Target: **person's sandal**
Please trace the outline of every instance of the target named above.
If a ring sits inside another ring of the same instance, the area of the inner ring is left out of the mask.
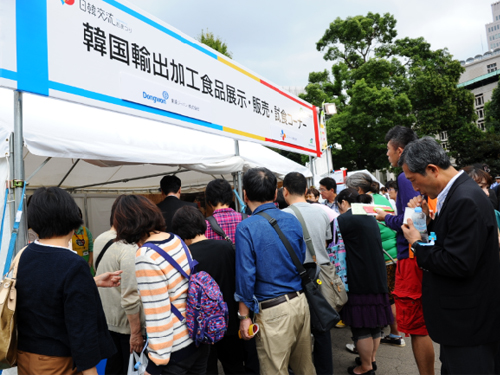
[[[373,370],[369,370],[369,371],[364,373],[358,374],[355,373],[354,370],[357,366],[351,366],[350,368],[349,366],[347,370],[348,374],[357,375],[375,375],[375,372]]]
[[[356,357],[355,359],[355,363],[359,366],[361,366],[362,362],[360,357]],[[372,362],[372,367],[374,372],[375,371],[377,370],[377,366],[376,362]]]
[[[359,354],[355,345],[356,344],[346,344],[346,350],[350,352],[351,353],[355,354]]]

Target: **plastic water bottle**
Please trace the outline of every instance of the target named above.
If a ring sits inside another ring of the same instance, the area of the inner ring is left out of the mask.
[[[421,242],[423,242],[427,243],[428,241],[428,237],[426,220],[426,216],[421,207],[416,207],[412,216],[412,220],[415,227],[419,232],[421,235]]]

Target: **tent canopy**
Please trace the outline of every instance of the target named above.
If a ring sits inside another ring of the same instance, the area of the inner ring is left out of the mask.
[[[235,140],[154,121],[45,97],[23,93],[23,128],[25,144],[25,174],[27,179],[48,156],[53,158],[29,181],[29,188],[55,185],[79,191],[133,191],[157,189],[161,175],[178,171],[186,191],[200,189],[215,177],[232,178],[230,173],[264,165],[281,178],[290,171],[302,172],[307,178],[311,176],[310,170],[259,144],[239,140],[239,156],[235,156]],[[0,151],[4,156],[8,151],[8,139],[13,127],[13,91],[6,89],[0,89],[0,139],[4,140],[0,146]],[[65,177],[72,167],[71,173]]]

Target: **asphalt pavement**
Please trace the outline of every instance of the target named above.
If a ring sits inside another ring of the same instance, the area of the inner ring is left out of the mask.
[[[384,375],[419,375],[418,370],[413,355],[411,344],[411,337],[405,338],[406,347],[397,347],[385,344],[381,344],[377,352],[377,365],[378,369],[375,374]],[[354,365],[354,360],[357,355],[351,353],[346,350],[346,343],[352,343],[351,336],[351,331],[349,327],[343,328],[334,328],[332,331],[332,346],[334,365],[334,371],[335,375],[343,375],[347,374],[347,368]],[[441,364],[439,360],[439,345],[434,342],[435,358],[435,374],[440,374]],[[386,331],[389,331],[387,327]]]

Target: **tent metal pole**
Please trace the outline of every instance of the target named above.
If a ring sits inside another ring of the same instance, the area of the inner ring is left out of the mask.
[[[187,169],[183,169],[185,170],[179,170],[171,172],[163,173],[158,173],[156,174],[137,177],[132,178],[128,178],[117,180],[109,181],[98,183],[86,185],[79,186],[75,187],[67,188],[68,191],[71,191],[85,188],[90,187],[99,186],[118,183],[144,179],[149,178],[168,175],[181,173],[190,171]]]
[[[15,207],[13,187],[11,181],[13,180],[14,172],[14,134],[12,131],[9,141],[9,191],[8,202],[10,214],[11,222],[12,227],[14,223],[15,214],[18,207]]]
[[[42,162],[40,166],[26,179],[26,183],[30,183],[29,182],[51,159],[53,157],[49,157],[43,162]]]
[[[62,184],[73,170],[81,159],[77,159],[75,163],[74,163],[66,174],[57,186],[58,187],[60,187]]]
[[[14,93],[14,153],[13,157],[14,169],[13,183],[15,190],[15,209],[17,210],[18,207],[22,198],[25,175],[23,153],[23,123],[22,92],[16,90]],[[27,216],[25,210],[26,204],[24,201],[23,214],[20,223],[18,237],[15,248],[16,253],[26,245],[27,241]],[[14,223],[14,216],[12,219]]]
[[[237,177],[237,173],[232,173],[233,179],[233,185],[234,189],[237,189],[237,182],[238,184]],[[235,209],[238,213],[240,210],[240,205],[239,200],[235,197]]]
[[[237,190],[240,197],[243,200],[242,178],[242,171],[238,171],[237,174],[237,182],[238,188]],[[240,156],[239,141],[237,140],[235,140],[235,154],[236,156]],[[239,210],[237,211],[241,211],[242,206],[237,209]]]

